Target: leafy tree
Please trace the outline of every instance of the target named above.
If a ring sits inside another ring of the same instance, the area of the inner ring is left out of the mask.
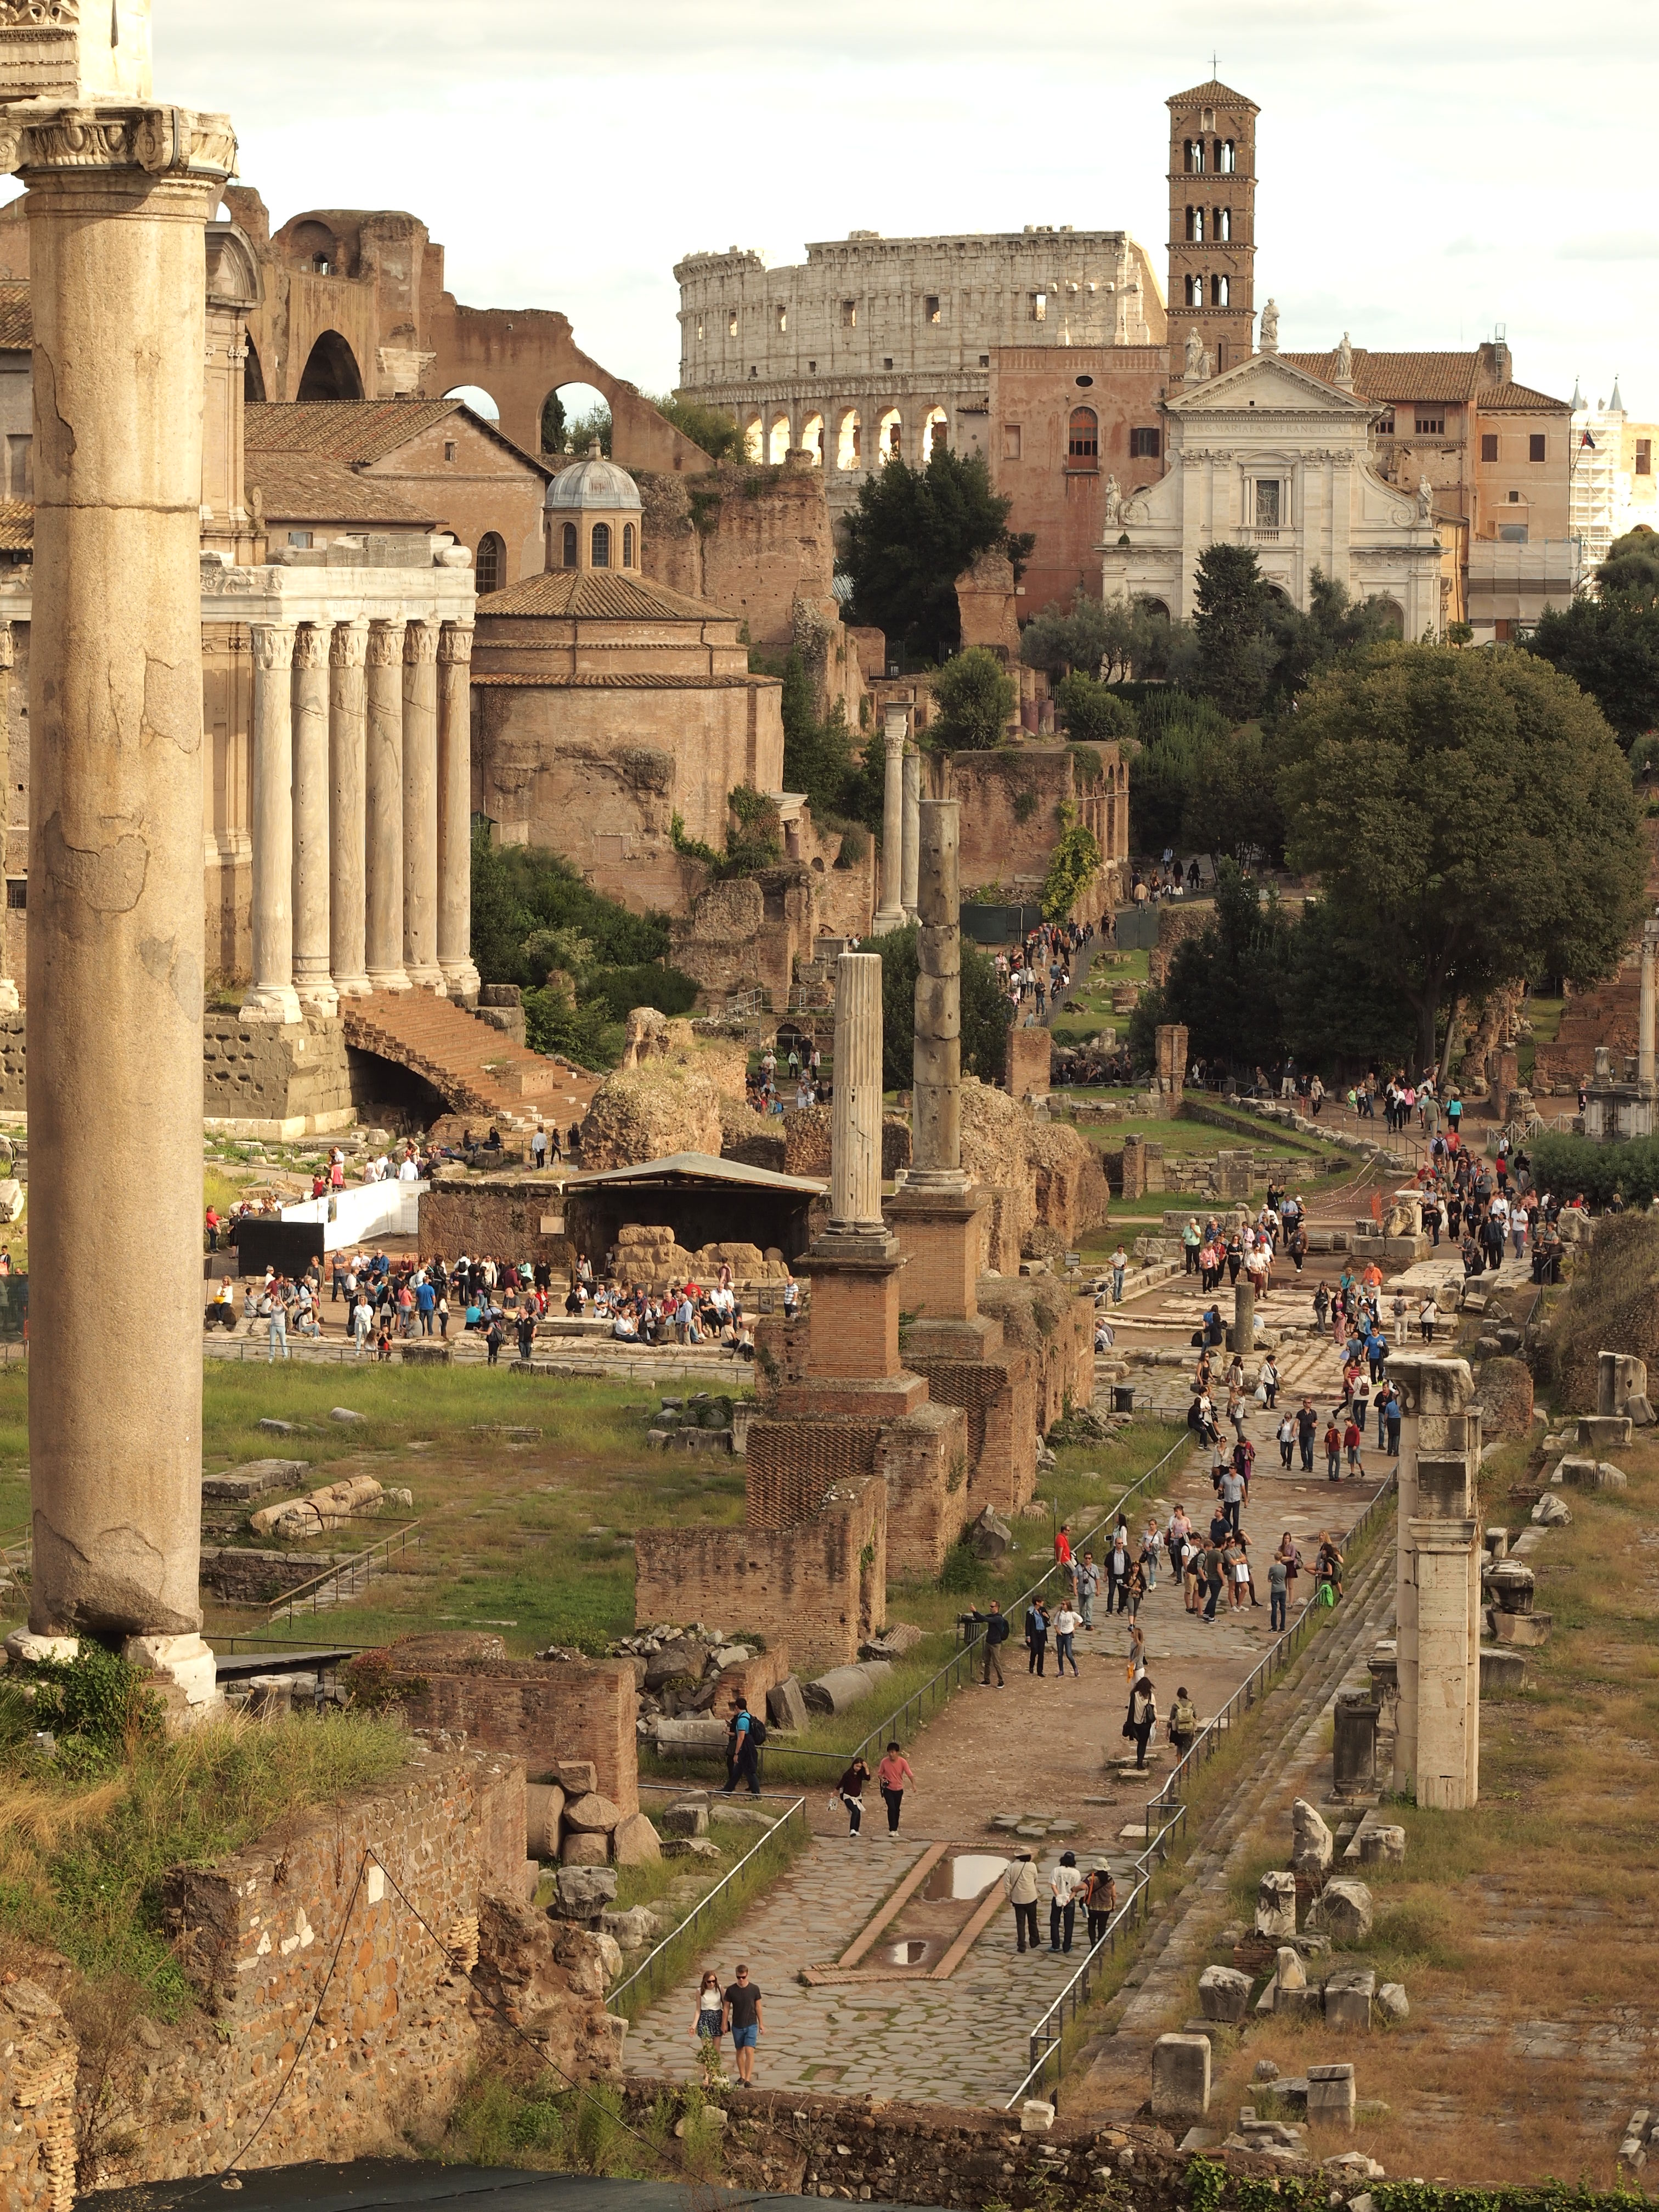
[[[1282,1058],[1285,996],[1291,926],[1273,897],[1262,905],[1256,882],[1225,858],[1218,866],[1214,914],[1197,936],[1183,939],[1176,949],[1162,994],[1162,1019],[1187,1025],[1190,1055],[1246,1070]]]
[[[1527,650],[1572,678],[1596,703],[1626,749],[1659,722],[1659,611],[1643,602],[1639,592],[1605,592],[1598,599],[1580,593],[1566,609],[1547,609],[1524,641]],[[1621,574],[1632,575],[1636,565],[1620,563]],[[1605,580],[1610,562],[1601,572]]]
[[[1078,898],[1088,889],[1098,873],[1102,858],[1097,841],[1088,829],[1072,819],[1073,810],[1067,805],[1063,811],[1061,835],[1051,855],[1042,890],[1042,907],[1044,921],[1057,922],[1067,920]]]
[[[583,414],[568,416],[556,390],[544,401],[541,421],[541,440],[544,454],[586,456],[592,443],[597,439],[605,457],[610,458],[612,449],[612,418],[609,407],[602,403]]]
[[[1015,559],[1020,549],[1006,527],[1012,501],[995,494],[983,455],[963,456],[946,447],[936,447],[924,470],[915,470],[896,457],[870,473],[860,489],[858,504],[843,522],[844,566],[853,582],[859,618],[930,659],[940,659],[961,641],[955,581],[981,554],[996,548]]]
[[[1641,913],[1645,862],[1628,769],[1600,711],[1571,681],[1527,653],[1473,654],[1443,647],[1399,644],[1338,664],[1317,680],[1279,727],[1280,790],[1291,865],[1321,876],[1323,889],[1416,1016],[1418,1065],[1432,1063],[1441,1010],[1515,977],[1550,971],[1585,985],[1613,971]]]
[[[671,393],[651,397],[651,403],[676,429],[717,460],[741,460],[744,456],[743,434],[733,416],[723,408],[689,400]]]
[[[1596,574],[1596,588],[1602,599],[1617,598],[1650,611],[1659,605],[1659,535],[1649,526],[1640,525],[1613,542]]]
[[[838,700],[822,722],[817,717],[812,683],[799,653],[792,650],[783,667],[781,707],[784,740],[783,772],[785,788],[805,793],[816,822],[821,826],[855,814],[849,787],[859,774],[843,703]]]
[[[1303,1066],[1331,1072],[1336,1061],[1418,1072],[1416,1021],[1400,989],[1364,931],[1355,927],[1338,900],[1313,899],[1305,903],[1290,938],[1288,970],[1283,1000],[1285,1034],[1291,1049]]]
[[[1062,678],[1054,694],[1063,725],[1072,740],[1081,743],[1119,740],[1135,737],[1139,726],[1133,708],[1109,687],[1085,672],[1079,671]]]
[[[961,1062],[963,1073],[988,1082],[1000,1078],[1005,1063],[1010,1006],[998,981],[993,961],[984,951],[964,937],[961,942]],[[914,1081],[915,995],[919,965],[916,924],[911,924],[872,940],[866,948],[878,952],[883,963],[884,1087],[908,1091]]]
[[[1197,562],[1194,623],[1201,685],[1231,720],[1243,720],[1258,708],[1264,691],[1263,651],[1270,598],[1253,549],[1218,542],[1203,550]]]
[[[1327,577],[1316,564],[1310,578],[1310,606],[1306,613],[1284,602],[1272,602],[1267,613],[1269,647],[1273,660],[1270,690],[1276,702],[1288,702],[1307,686],[1315,675],[1342,654],[1383,641],[1395,632],[1383,601],[1376,595],[1357,603],[1341,581]]]
[[[1278,865],[1284,854],[1285,823],[1275,786],[1276,756],[1273,738],[1257,723],[1250,723],[1224,737],[1210,736],[1199,742],[1182,795],[1178,842],[1182,850],[1231,855],[1237,861]]]
[[[1007,724],[1018,704],[1018,688],[990,649],[978,646],[951,658],[933,680],[933,696],[937,712],[927,732],[928,743],[936,750],[992,750],[1006,742]]]
[[[1091,597],[1079,585],[1069,610],[1062,610],[1056,602],[1046,607],[1022,630],[1021,653],[1024,662],[1058,678],[1079,670],[1091,678],[1097,676],[1109,651],[1108,611],[1100,599]]]

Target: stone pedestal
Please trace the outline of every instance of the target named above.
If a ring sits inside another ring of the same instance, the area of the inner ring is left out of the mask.
[[[1414,1787],[1418,1803],[1449,1810],[1471,1808],[1478,1800],[1481,1543],[1475,1507],[1482,1429],[1467,1362],[1397,1354],[1389,1359],[1389,1375],[1405,1405],[1399,1464],[1396,1581],[1398,1703],[1395,1716],[1393,1787]]]
[[[94,84],[65,110],[11,109],[0,121],[6,161],[26,181],[34,339],[34,597],[31,650],[32,771],[28,944],[31,1030],[27,1075],[33,1258],[28,1382],[33,1550],[30,1624],[42,1632],[186,1636],[198,1630],[202,1383],[200,1249],[204,915],[200,526],[205,228],[235,160],[228,119],[148,103],[147,69],[134,106],[90,108]],[[143,1346],[126,1328],[88,1325],[87,1270],[94,1259],[100,1278],[142,1296]]]
[[[907,715],[902,706],[888,706],[884,726],[884,769],[882,847],[880,857],[880,898],[872,924],[872,934],[881,934],[903,926],[905,917],[902,893],[903,852],[903,765]]]

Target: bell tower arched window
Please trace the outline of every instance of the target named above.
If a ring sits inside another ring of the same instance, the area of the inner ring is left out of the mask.
[[[1229,139],[1219,144],[1219,169],[1222,173],[1235,173],[1237,166],[1237,152],[1235,141]]]
[[[1218,275],[1211,276],[1211,305],[1216,307],[1226,307],[1229,303],[1229,278],[1225,276]]]
[[[1204,281],[1201,275],[1190,275],[1186,279],[1186,304],[1189,307],[1203,307],[1204,304]]]

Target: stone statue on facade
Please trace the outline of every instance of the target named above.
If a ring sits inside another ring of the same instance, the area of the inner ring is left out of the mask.
[[[1185,342],[1185,375],[1188,380],[1201,380],[1204,374],[1205,353],[1197,327],[1190,326]]]
[[[1417,493],[1419,519],[1425,523],[1431,520],[1433,516],[1434,490],[1425,470],[1419,477]]]
[[[1121,514],[1121,489],[1115,475],[1109,475],[1104,491],[1104,522],[1109,525],[1118,523]]]
[[[1348,331],[1345,331],[1337,351],[1335,374],[1338,380],[1352,380],[1353,368],[1352,351]]]
[[[1279,330],[1279,312],[1274,300],[1269,297],[1261,313],[1260,330],[1260,349],[1264,353],[1275,353],[1278,349]]]

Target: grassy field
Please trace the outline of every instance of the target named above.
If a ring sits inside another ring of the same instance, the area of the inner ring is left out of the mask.
[[[1517,1048],[1517,1065],[1521,1082],[1530,1086],[1535,1066],[1535,1046],[1540,1043],[1552,1043],[1558,1040],[1565,1000],[1533,998],[1528,1000],[1525,1010],[1532,1025],[1532,1036],[1520,1040]]]
[[[1149,954],[1144,948],[1119,952],[1103,951],[1097,955],[1083,988],[1066,994],[1066,1000],[1078,1002],[1085,1011],[1079,1012],[1056,1012],[1050,1024],[1053,1036],[1061,1043],[1071,1043],[1092,1036],[1103,1026],[1115,1026],[1121,1036],[1129,1017],[1114,1013],[1111,994],[1114,984],[1131,982],[1143,988],[1149,980]]]

